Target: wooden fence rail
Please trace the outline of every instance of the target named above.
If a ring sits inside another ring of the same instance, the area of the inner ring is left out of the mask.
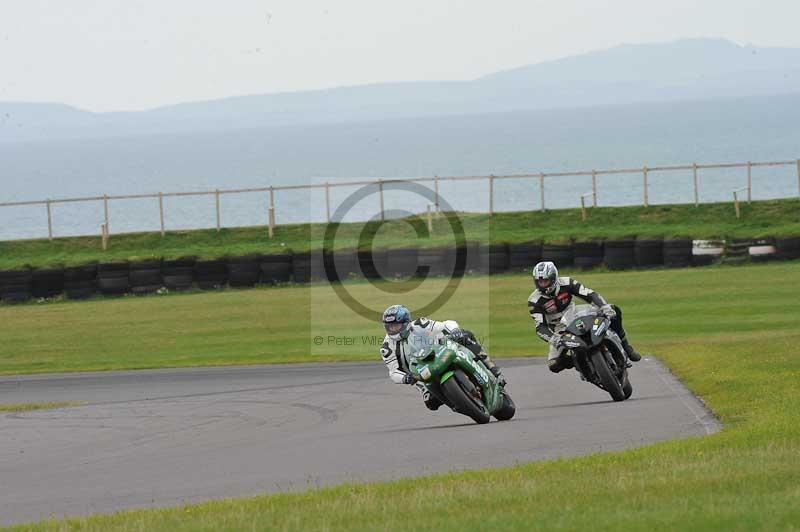
[[[625,168],[559,172],[537,172],[514,174],[503,174],[396,178],[289,185],[277,185],[236,189],[216,189],[211,191],[165,192],[142,194],[109,195],[25,201],[0,202],[0,208],[42,205],[46,206],[48,230],[48,238],[53,239],[53,222],[52,205],[83,202],[103,202],[104,233],[110,235],[109,201],[154,199],[158,201],[161,235],[166,234],[164,198],[215,196],[216,226],[218,231],[222,227],[220,199],[222,195],[253,193],[269,193],[268,215],[269,237],[273,238],[275,222],[275,191],[325,189],[326,219],[331,220],[331,188],[375,185],[379,195],[380,217],[384,220],[384,187],[396,183],[433,183],[435,191],[434,213],[440,213],[439,191],[440,181],[464,181],[487,180],[489,188],[488,211],[490,216],[494,214],[494,180],[521,179],[539,179],[540,210],[545,210],[545,178],[592,177],[592,191],[584,196],[592,196],[592,206],[597,207],[597,176],[632,174],[642,174],[642,205],[647,207],[649,203],[649,175],[655,172],[670,172],[691,171],[693,179],[693,203],[699,205],[699,170],[746,168],[747,186],[742,188],[748,192],[748,201],[752,200],[752,168],[765,167],[796,166],[798,183],[798,195],[800,195],[800,159],[788,161],[772,161],[733,163],[701,164],[695,163],[690,164],[631,168]]]

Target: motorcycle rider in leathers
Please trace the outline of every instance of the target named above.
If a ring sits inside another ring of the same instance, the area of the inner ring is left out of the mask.
[[[460,328],[457,322],[452,320],[436,321],[422,317],[412,321],[411,315],[408,309],[401,305],[392,305],[385,310],[382,317],[382,322],[386,331],[386,335],[380,349],[382,358],[387,367],[389,376],[394,383],[399,384],[417,385],[423,395],[423,399],[427,409],[436,410],[442,405],[441,401],[432,395],[422,383],[418,383],[409,371],[407,358],[408,336],[413,330],[422,329],[431,334],[434,342],[446,337],[467,348],[475,355],[476,359],[481,360],[497,379],[501,386],[505,386],[505,379],[500,369],[488,356],[472,332]]]
[[[618,306],[609,304],[595,291],[568,277],[559,277],[556,266],[551,262],[546,261],[537,263],[533,270],[535,289],[528,299],[529,312],[536,325],[537,335],[550,344],[548,359],[548,367],[554,374],[573,366],[572,360],[563,354],[559,356],[558,342],[567,326],[561,323],[562,314],[573,304],[573,295],[600,308],[601,312],[611,320],[610,328],[616,332],[630,361],[641,361],[641,356],[628,342],[622,324],[622,311]]]

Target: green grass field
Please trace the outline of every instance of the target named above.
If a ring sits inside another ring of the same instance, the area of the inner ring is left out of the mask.
[[[795,303],[800,296],[799,265],[795,263],[580,275],[580,279],[623,307],[631,340],[642,350],[653,352],[716,412],[725,428],[716,435],[653,444],[636,450],[392,482],[347,485],[295,494],[278,494],[159,510],[124,511],[116,514],[18,527],[13,530],[169,531],[176,530],[554,530],[799,530],[800,522],[800,340]],[[380,334],[380,326],[346,312],[323,286],[79,303],[60,303],[0,309],[5,332],[1,371],[17,371],[325,359],[379,359],[371,346],[314,346],[309,337],[342,328],[341,335]],[[487,338],[492,354],[544,353],[546,345],[534,337],[524,303],[531,285],[526,275],[468,278],[451,302],[435,316],[455,318]],[[364,282],[350,288],[369,303],[387,302],[388,297]],[[412,308],[441,287],[431,286],[406,298]]]
[[[688,236],[697,238],[783,236],[800,234],[800,199],[753,202],[742,206],[742,218],[736,220],[732,203],[689,205],[667,205],[644,207],[606,207],[589,210],[588,221],[581,221],[580,209],[499,213],[492,218],[484,214],[459,214],[468,239],[484,242],[517,242],[543,240],[554,243],[578,239],[584,240],[627,237]],[[320,248],[326,226],[322,224],[277,225],[275,238],[270,240],[264,227],[209,230],[168,232],[163,239],[159,233],[112,235],[109,250],[102,251],[100,237],[82,237],[0,242],[0,269],[12,269],[28,265],[37,267],[81,264],[86,262],[188,256],[212,258],[260,253],[279,253],[287,250],[302,251]],[[376,247],[390,247],[452,245],[453,239],[448,220],[444,218],[435,221],[433,233],[429,238],[418,239],[414,227],[424,231],[425,222],[421,218],[366,224],[342,224],[334,248],[358,247],[362,229],[366,237],[375,236]]]

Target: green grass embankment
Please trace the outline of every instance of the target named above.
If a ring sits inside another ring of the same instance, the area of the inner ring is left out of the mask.
[[[732,530],[800,530],[800,340],[795,303],[800,295],[797,263],[582,275],[581,279],[624,308],[626,327],[635,345],[658,356],[716,412],[725,428],[715,435],[659,443],[634,450],[392,482],[347,485],[295,494],[279,494],[156,510],[142,510],[14,528],[20,531],[65,531],[402,530],[607,530],[611,531]],[[263,346],[256,356],[246,361],[271,361],[286,356],[306,360],[314,350],[308,335],[341,329],[339,335],[362,334],[381,328],[342,312],[317,324],[308,306],[294,312],[288,304],[299,290],[279,289],[80,304],[80,316],[72,315],[70,303],[0,310],[15,349],[3,351],[4,370],[28,368],[32,359],[66,366],[67,357],[83,361],[89,367],[142,362],[126,350],[139,354],[171,341],[158,352],[164,364],[199,363],[240,360],[251,346]],[[546,346],[533,337],[525,303],[530,281],[523,275],[468,279],[455,299],[436,315],[455,318],[481,334],[488,330],[492,353],[498,354],[544,353]],[[241,327],[227,332],[228,342],[201,348],[213,335],[218,320],[238,308]],[[68,354],[46,344],[62,337],[61,330],[36,325],[45,317],[62,321],[61,327],[75,331],[67,342]],[[89,330],[103,309],[131,317],[133,330],[116,329],[108,320]],[[381,364],[373,348],[330,348],[329,358],[370,358]],[[338,308],[316,289],[306,290],[323,312]],[[100,334],[102,345],[93,347],[77,334],[80,328]],[[360,288],[373,303],[387,297],[367,289],[366,283]],[[136,349],[125,334],[143,340]],[[39,338],[38,351],[24,345]],[[166,307],[163,314],[150,318],[157,307]]]
[[[588,221],[582,221],[579,209],[501,213],[497,213],[491,218],[485,214],[458,214],[469,240],[513,243],[535,240],[554,242],[608,238],[689,236],[694,238],[779,236],[800,234],[800,199],[759,201],[743,205],[742,219],[736,219],[731,203],[639,207],[606,207],[589,210]],[[157,232],[111,235],[109,250],[102,251],[100,237],[82,237],[0,242],[0,269],[11,269],[26,266],[38,267],[82,264],[87,262],[189,256],[213,258],[261,253],[279,253],[287,250],[302,251],[320,248],[326,225],[322,224],[277,225],[274,239],[268,239],[266,228],[260,227],[168,232],[164,238]],[[387,247],[452,245],[453,239],[448,219],[442,218],[435,221],[433,234],[421,240],[407,220],[367,223],[341,224],[334,248],[358,247],[362,228],[366,236],[375,235],[375,246]],[[419,218],[410,222],[425,233],[425,220]]]

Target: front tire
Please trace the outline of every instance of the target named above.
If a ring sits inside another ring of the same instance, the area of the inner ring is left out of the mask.
[[[628,399],[632,394],[633,388],[626,370],[624,377],[622,389],[625,399]]]
[[[510,396],[504,389],[502,393],[503,402],[501,408],[493,415],[496,419],[501,421],[510,420],[515,414],[516,409],[515,404]]]
[[[626,398],[620,383],[609,367],[602,352],[598,349],[591,353],[590,358],[592,364],[599,377],[604,389],[607,391],[614,401],[622,401]]]
[[[484,424],[490,422],[490,416],[482,402],[478,401],[475,395],[479,395],[479,391],[462,370],[455,370],[455,374],[441,385],[442,392],[453,405],[457,411],[471,418],[478,424]]]

